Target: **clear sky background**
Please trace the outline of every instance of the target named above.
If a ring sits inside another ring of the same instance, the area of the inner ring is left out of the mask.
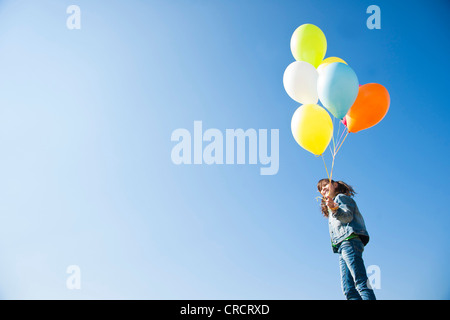
[[[327,220],[320,215],[316,182],[326,175],[322,161],[298,146],[290,131],[291,116],[299,105],[285,93],[282,81],[284,70],[293,60],[289,45],[292,32],[304,22],[320,26],[328,40],[327,56],[341,56],[355,71],[361,84],[373,82],[385,85],[391,96],[390,110],[383,121],[371,129],[349,135],[336,159],[334,178],[350,183],[358,193],[356,199],[372,239],[364,252],[365,266],[378,265],[381,272],[381,289],[374,291],[379,299],[450,299],[449,246],[449,81],[448,1],[255,1],[194,0],[154,1],[59,1],[2,0],[0,10],[0,299],[342,299],[337,255],[331,251]],[[280,167],[277,176],[260,176],[260,165],[173,165],[171,133],[180,127],[193,131],[194,120],[202,120],[204,129],[280,129]],[[81,7],[81,30],[68,30],[66,8],[73,3]],[[381,30],[368,30],[366,8],[373,3],[381,8]],[[66,289],[67,266],[78,265],[81,271],[81,290]]]

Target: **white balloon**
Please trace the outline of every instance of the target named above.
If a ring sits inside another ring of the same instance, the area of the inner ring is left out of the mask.
[[[302,104],[317,104],[319,97],[317,87],[318,73],[315,67],[309,63],[304,61],[294,61],[286,69],[283,76],[283,82],[285,90],[292,99]]]

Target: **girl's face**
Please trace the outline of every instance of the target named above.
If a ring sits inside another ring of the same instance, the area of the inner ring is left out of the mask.
[[[324,198],[325,196],[325,198],[329,196],[333,197],[335,196],[335,192],[336,184],[335,182],[330,183],[332,184],[328,183],[324,184],[320,192],[321,193]]]

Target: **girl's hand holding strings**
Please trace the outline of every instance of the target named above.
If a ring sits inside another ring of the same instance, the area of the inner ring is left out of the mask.
[[[337,210],[338,205],[339,204],[335,203],[333,199],[327,196],[325,199],[325,201],[327,205],[330,209],[336,208]]]

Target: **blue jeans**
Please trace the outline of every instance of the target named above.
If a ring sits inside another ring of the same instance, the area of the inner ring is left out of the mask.
[[[362,256],[364,248],[362,241],[358,238],[354,238],[349,240],[345,240],[340,244],[338,249],[341,280],[341,284],[343,292],[347,299],[348,300],[376,300],[374,293],[368,284],[368,279]]]

